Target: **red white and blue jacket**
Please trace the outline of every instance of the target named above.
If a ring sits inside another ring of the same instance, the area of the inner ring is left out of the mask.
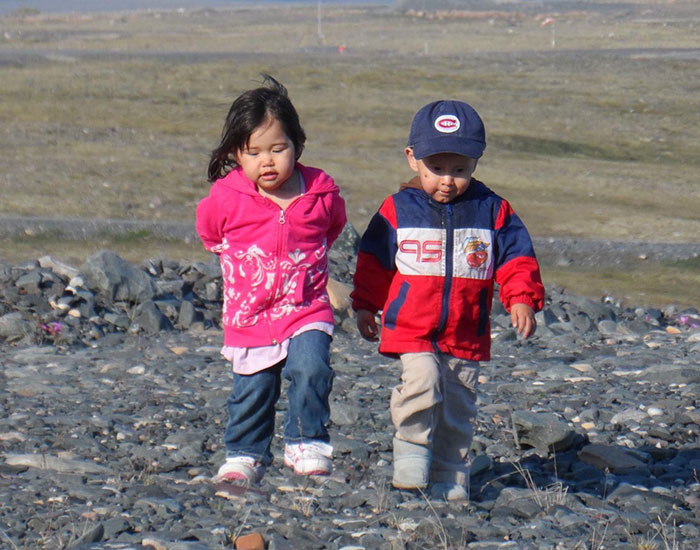
[[[515,303],[525,303],[537,311],[543,308],[544,288],[530,237],[524,225],[508,202],[473,178],[466,192],[447,204],[438,203],[421,189],[407,188],[387,198],[372,219],[361,241],[351,298],[354,310],[382,311],[382,327],[379,351],[387,355],[414,352],[440,352],[466,359],[480,361],[490,359],[490,314],[494,282],[500,285],[499,297],[508,311]]]

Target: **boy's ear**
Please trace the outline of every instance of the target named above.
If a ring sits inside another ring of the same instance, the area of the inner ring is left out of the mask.
[[[418,172],[418,165],[417,161],[414,156],[413,149],[412,147],[406,147],[405,149],[405,153],[407,160],[408,163],[410,167],[414,172]]]
[[[478,158],[474,158],[476,159],[471,159],[473,160],[472,167],[472,172],[475,171],[479,160]]]

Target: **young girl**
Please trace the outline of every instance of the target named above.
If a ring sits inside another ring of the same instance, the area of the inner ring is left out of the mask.
[[[208,171],[209,181],[213,183],[208,197],[198,203],[196,228],[206,248],[220,256],[224,294],[222,321],[224,329],[223,355],[233,363],[233,389],[227,402],[229,416],[224,438],[228,457],[217,473],[218,479],[252,484],[260,479],[266,466],[272,462],[271,443],[274,432],[275,405],[280,395],[281,376],[288,380],[288,406],[284,428],[284,463],[298,474],[330,474],[332,449],[326,426],[330,417],[328,400],[334,374],[329,364],[329,346],[333,329],[333,316],[326,288],[328,277],[327,251],[346,223],[345,205],[332,178],[321,170],[297,163],[307,138],[284,86],[266,74],[262,87],[245,92],[234,101],[227,116],[219,146],[212,153]]]

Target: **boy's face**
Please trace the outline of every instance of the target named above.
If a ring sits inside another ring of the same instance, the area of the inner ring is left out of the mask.
[[[419,160],[414,157],[412,147],[407,147],[405,152],[409,165],[413,171],[417,171],[422,189],[436,201],[442,203],[449,203],[468,189],[472,175],[476,168],[478,159],[467,157],[453,153],[441,153],[429,156]]]

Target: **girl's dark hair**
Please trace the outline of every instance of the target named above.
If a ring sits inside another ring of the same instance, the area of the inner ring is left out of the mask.
[[[262,87],[246,91],[235,99],[229,110],[223,129],[220,144],[212,152],[208,168],[208,181],[212,183],[224,175],[236,164],[231,154],[245,148],[253,132],[269,118],[278,120],[294,146],[297,160],[301,155],[306,139],[305,133],[300,124],[298,115],[288,96],[287,89],[270,75],[263,73]]]

